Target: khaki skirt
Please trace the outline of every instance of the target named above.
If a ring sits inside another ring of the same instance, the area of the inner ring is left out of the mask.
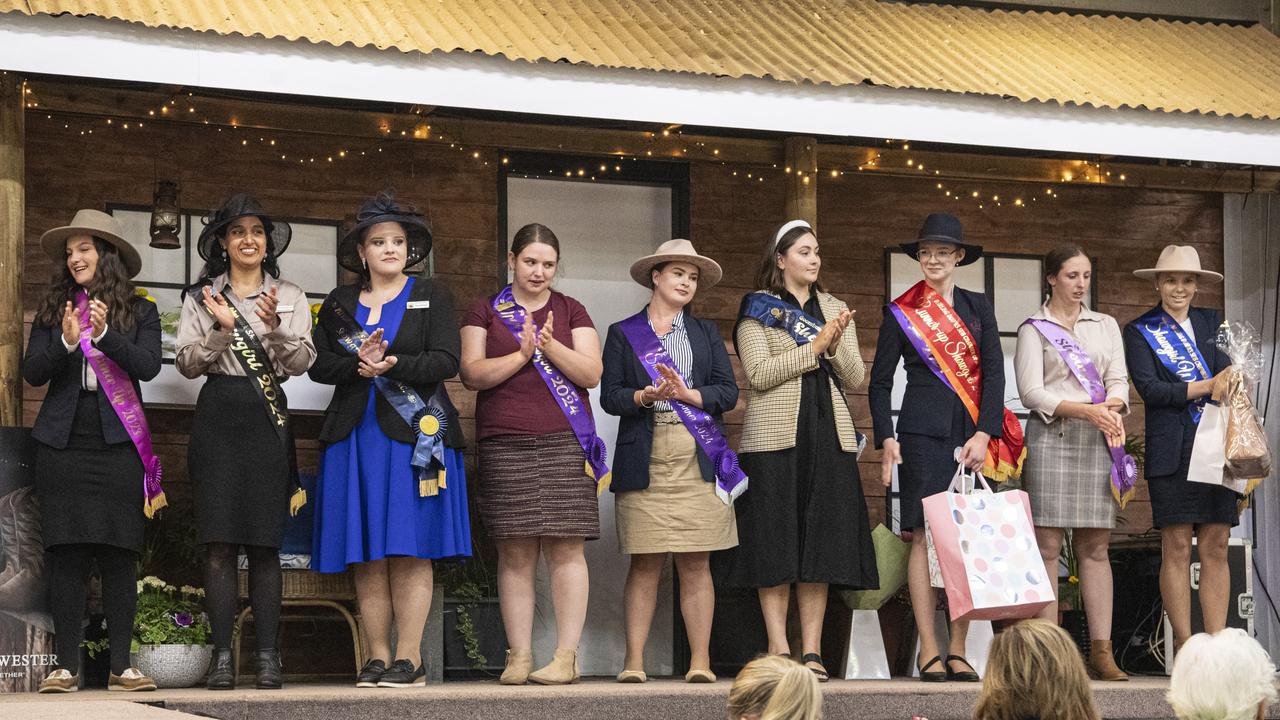
[[[724,504],[716,495],[714,483],[704,481],[698,464],[696,442],[686,428],[678,421],[655,424],[648,489],[618,492],[615,498],[615,519],[622,553],[630,554],[701,552],[727,549],[738,545],[735,515],[732,506]]]

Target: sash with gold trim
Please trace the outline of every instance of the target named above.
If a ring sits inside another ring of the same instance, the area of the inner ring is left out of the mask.
[[[981,361],[975,340],[961,318],[944,298],[921,280],[887,306],[916,351],[935,375],[958,395],[974,423],[978,423],[982,389]],[[1002,422],[1002,437],[990,439],[981,473],[988,478],[999,481],[1020,477],[1025,451],[1022,428],[1015,415],[1004,407]]]
[[[380,375],[373,378],[374,386],[413,431],[416,438],[411,462],[418,480],[419,497],[434,496],[447,487],[444,457],[444,440],[449,418],[438,398],[443,389],[443,383],[439,384],[435,395],[425,399],[413,388],[399,381]],[[333,333],[342,347],[353,355],[358,355],[361,346],[369,335],[331,295],[325,301],[320,314],[321,319]]]

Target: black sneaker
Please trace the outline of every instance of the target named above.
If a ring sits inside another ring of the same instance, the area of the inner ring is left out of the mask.
[[[357,688],[375,688],[387,672],[386,664],[381,660],[374,659],[367,662],[358,674],[356,685]]]
[[[382,674],[381,678],[377,683],[377,687],[394,688],[420,686],[425,686],[426,682],[425,675],[425,667],[421,665],[415,670],[412,662],[406,659],[399,659],[394,661],[391,667]]]

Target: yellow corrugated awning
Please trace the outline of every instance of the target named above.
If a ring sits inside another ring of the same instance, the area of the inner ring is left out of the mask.
[[[378,0],[0,0],[0,12],[101,17],[156,27],[192,30],[424,53],[461,51],[499,55],[515,61],[563,61],[597,66],[845,86],[863,84],[1015,98],[1024,101],[1280,119],[1280,39],[1261,27],[1070,14],[852,0]]]

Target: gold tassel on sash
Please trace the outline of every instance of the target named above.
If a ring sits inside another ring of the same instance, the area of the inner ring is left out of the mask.
[[[306,490],[300,487],[292,494],[290,499],[289,508],[291,516],[296,516],[302,507],[305,506],[308,500]]]
[[[144,492],[144,514],[147,519],[152,519],[156,512],[168,505],[166,496],[163,491],[156,497],[148,501],[145,497]]]
[[[428,497],[437,496],[442,489],[447,489],[446,478],[446,472],[444,468],[439,468],[437,475],[433,478],[422,478],[419,482],[419,493],[420,497]]]
[[[611,485],[611,471],[602,478],[597,479],[589,462],[584,462],[585,470],[586,475],[596,481],[598,498]]]

